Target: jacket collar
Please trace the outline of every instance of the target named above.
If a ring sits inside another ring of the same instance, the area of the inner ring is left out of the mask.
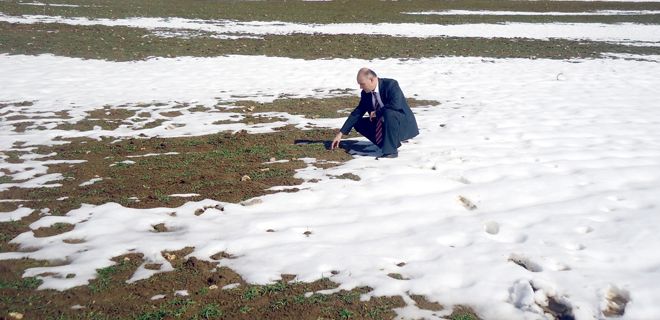
[[[382,100],[383,97],[384,98],[383,88],[384,80],[382,78],[378,78],[378,83],[376,89],[376,90],[379,94]]]

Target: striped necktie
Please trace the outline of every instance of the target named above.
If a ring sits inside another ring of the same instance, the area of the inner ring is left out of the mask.
[[[383,138],[383,128],[382,115],[376,118],[376,124],[375,137],[376,143],[379,147],[381,145]],[[372,94],[374,103],[374,109],[375,111],[379,111],[381,107],[378,101],[375,90]]]

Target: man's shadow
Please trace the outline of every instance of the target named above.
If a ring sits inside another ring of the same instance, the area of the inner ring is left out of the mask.
[[[379,148],[371,142],[367,140],[366,141],[354,140],[342,140],[339,144],[339,148],[344,150],[347,154],[362,156],[379,156],[380,154]],[[331,150],[332,140],[315,140],[299,139],[294,142],[296,145],[311,144],[323,144],[326,150]]]

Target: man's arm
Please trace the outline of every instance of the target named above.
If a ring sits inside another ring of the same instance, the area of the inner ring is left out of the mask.
[[[364,102],[368,99],[364,98],[368,95],[362,94],[360,101],[358,105],[350,114],[347,118],[345,122],[339,132],[343,134],[348,134],[357,122],[367,111],[365,107],[366,103]]]
[[[351,113],[347,118],[344,124],[333,140],[331,145],[331,149],[334,149],[338,147],[341,140],[344,134],[349,134],[355,124],[364,114],[367,110],[365,109],[366,103],[365,93],[362,92],[360,101],[358,105]]]

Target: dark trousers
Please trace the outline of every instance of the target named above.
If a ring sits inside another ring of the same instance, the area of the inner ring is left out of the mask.
[[[399,135],[399,131],[400,121],[402,117],[401,113],[394,111],[392,111],[385,109],[383,116],[384,121],[383,126],[383,139],[380,145],[376,143],[375,135],[376,125],[376,121],[375,117],[372,122],[369,117],[364,117],[358,120],[358,122],[354,125],[354,129],[379,147],[380,147],[384,154],[397,153],[397,148],[401,146]]]

